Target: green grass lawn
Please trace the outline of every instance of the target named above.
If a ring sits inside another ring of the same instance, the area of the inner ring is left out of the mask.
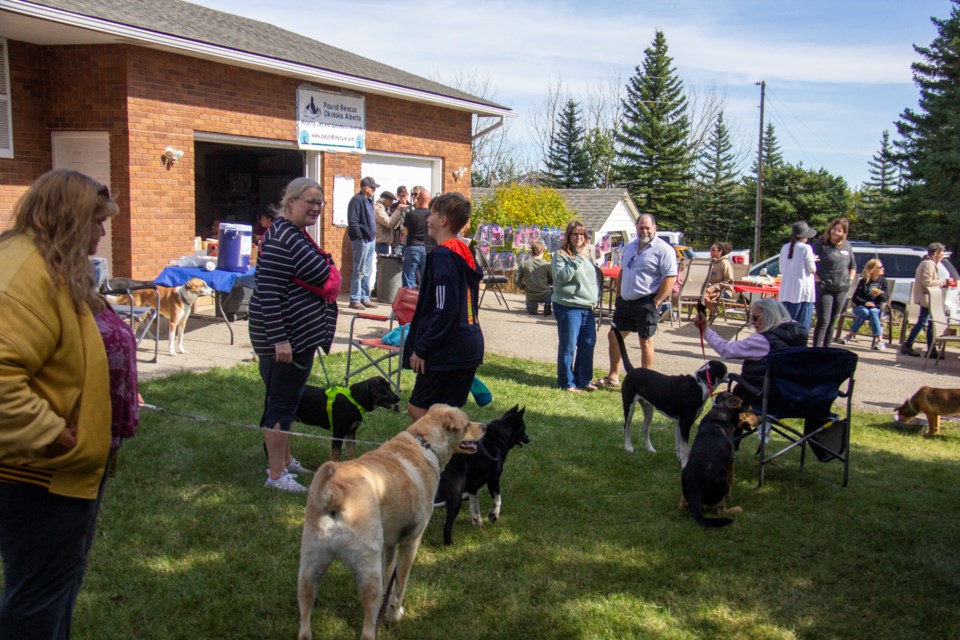
[[[554,389],[554,366],[489,355],[480,373],[494,394],[494,403],[480,410],[472,402],[465,408],[473,418],[489,421],[517,402],[525,407],[531,446],[512,451],[505,473],[502,520],[474,528],[464,507],[454,529],[455,546],[442,546],[442,509],[431,522],[412,573],[403,622],[382,629],[381,639],[776,638],[949,638],[960,634],[960,559],[957,512],[960,501],[960,432],[948,422],[944,437],[930,440],[896,430],[888,415],[857,413],[852,437],[853,457],[849,488],[839,490],[821,479],[839,480],[841,466],[808,461],[808,473],[799,474],[796,455],[770,464],[765,485],[757,489],[753,439],[740,448],[733,502],[745,509],[732,526],[707,532],[676,506],[681,489],[672,426],[659,416],[652,427],[657,454],[623,452],[619,393],[567,394]],[[108,483],[87,577],[75,615],[75,639],[231,639],[294,638],[298,628],[296,586],[304,497],[265,489],[262,438],[256,430],[144,412],[138,436],[121,448],[119,475]],[[256,424],[262,405],[262,386],[253,365],[201,374],[181,374],[143,384],[145,400],[176,412],[214,416],[231,423]],[[358,638],[363,616],[354,580],[338,561],[321,584],[312,624],[316,638]],[[408,425],[406,415],[380,409],[368,415],[359,435],[362,440],[384,441]],[[329,441],[303,438],[294,442],[294,454],[309,466],[319,465],[329,455]],[[342,375],[343,357],[328,358],[333,375]],[[482,495],[484,513],[491,501]]]

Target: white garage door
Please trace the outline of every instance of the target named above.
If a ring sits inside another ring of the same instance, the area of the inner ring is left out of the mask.
[[[416,185],[424,186],[432,193],[436,193],[441,184],[442,159],[438,158],[427,158],[420,156],[407,156],[369,153],[363,155],[362,166],[362,176],[371,176],[381,185],[374,197],[379,198],[380,191],[387,190],[396,194],[397,186],[404,185],[409,190]]]

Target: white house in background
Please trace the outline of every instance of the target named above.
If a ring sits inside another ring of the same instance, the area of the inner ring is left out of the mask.
[[[557,189],[591,234],[592,243],[596,244],[606,234],[611,235],[611,247],[625,244],[636,236],[636,222],[640,213],[626,189],[620,188],[608,188],[606,189]],[[494,188],[473,187],[472,196],[475,203],[494,197]]]

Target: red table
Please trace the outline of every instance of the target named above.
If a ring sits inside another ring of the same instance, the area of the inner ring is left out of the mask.
[[[751,296],[758,293],[762,297],[778,296],[780,289],[779,285],[766,286],[747,283],[734,283],[733,287],[736,292],[748,294]]]
[[[613,302],[617,294],[616,287],[616,283],[621,271],[621,267],[614,265],[600,268],[604,277],[597,317],[597,324],[598,330],[602,322],[604,316],[603,301],[607,297],[607,310],[606,315],[612,318]]]

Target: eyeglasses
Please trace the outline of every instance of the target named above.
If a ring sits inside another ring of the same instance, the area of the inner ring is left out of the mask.
[[[582,232],[574,232],[569,235],[572,237],[586,237],[588,233]]]
[[[325,201],[313,199],[301,199],[307,206],[311,208],[316,207],[320,208],[322,210],[325,206]]]
[[[751,314],[751,318],[753,322],[755,322],[759,321],[762,317],[761,315],[757,314]]]

